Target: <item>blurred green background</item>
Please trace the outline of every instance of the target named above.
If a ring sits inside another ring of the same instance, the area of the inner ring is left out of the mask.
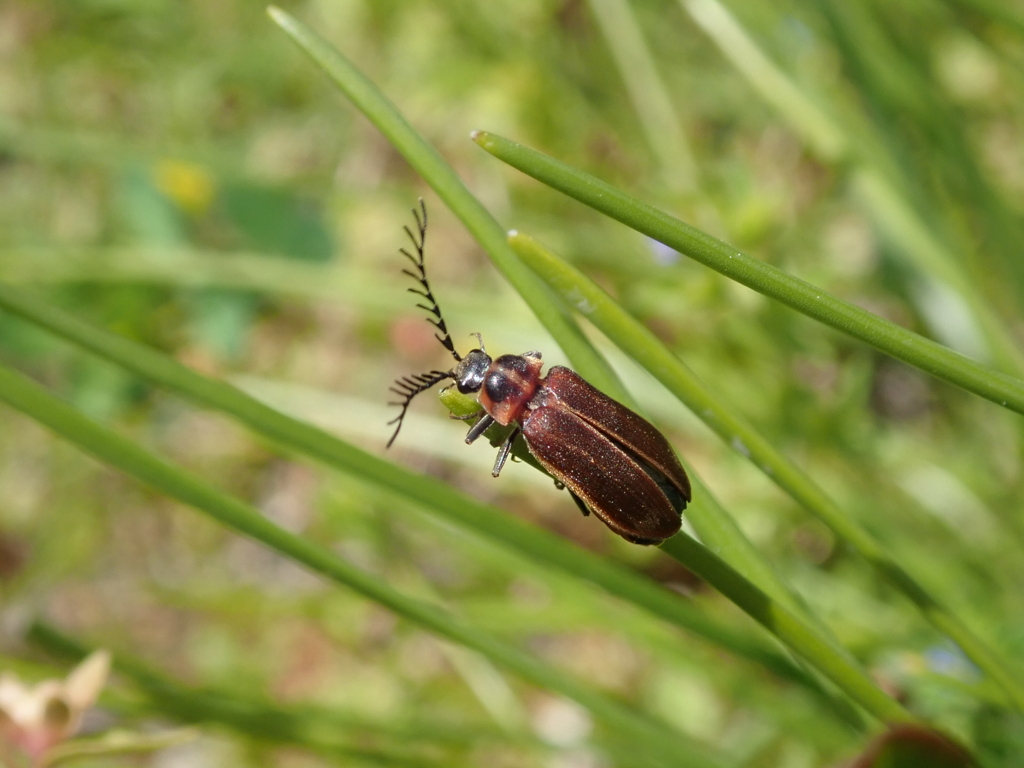
[[[827,291],[1014,374],[1020,374],[1024,280],[1024,4],[983,0],[730,1],[735,19],[821,115],[787,101],[777,83],[753,84],[724,53],[743,54],[715,4],[594,0],[320,0],[283,4],[356,62],[435,145],[502,224],[540,238],[601,283],[816,480],[980,634],[1014,660],[1024,652],[1021,418],[889,359],[715,274],[504,167],[468,140],[471,129],[496,131],[578,166]],[[542,349],[549,365],[565,359],[457,222],[395,152],[267,18],[262,4],[237,0],[6,0],[0,8],[0,281],[17,284],[92,322],[154,347],[383,456],[391,379],[448,364],[400,274],[408,211],[422,194],[432,215],[426,255],[433,285],[458,346],[480,331],[492,353]],[[588,713],[511,677],[88,459],[28,420],[0,407],[0,625],[5,664],[40,658],[21,636],[38,616],[82,640],[129,654],[180,683],[304,712],[347,745],[399,745],[420,764],[601,766],[621,763],[593,743]],[[258,506],[274,522],[321,542],[406,591],[446,603],[468,619],[717,747],[739,766],[823,767],[857,752],[865,738],[822,717],[818,701],[726,654],[563,577],[544,575],[354,479],[294,461],[224,418],[194,408],[1,313],[0,358],[51,387],[86,413]],[[1024,762],[1024,720],[1008,711],[969,661],[828,532],[595,333],[635,396],[767,556],[887,690],[1001,767]],[[491,479],[492,450],[462,444],[463,428],[427,395],[418,400],[389,456],[680,589],[721,618],[746,626],[735,609],[662,553],[619,540],[524,464]],[[200,740],[139,765],[381,764],[316,741],[287,747],[251,725],[206,727]],[[107,704],[117,723],[144,729],[153,704],[125,695]]]

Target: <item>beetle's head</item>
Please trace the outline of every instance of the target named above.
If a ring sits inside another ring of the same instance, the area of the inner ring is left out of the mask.
[[[452,371],[453,378],[460,393],[466,394],[479,391],[482,386],[486,373],[492,363],[492,358],[484,351],[480,349],[474,349],[463,358]]]

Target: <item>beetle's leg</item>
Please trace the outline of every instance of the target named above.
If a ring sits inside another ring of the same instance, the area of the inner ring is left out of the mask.
[[[517,426],[509,435],[499,450],[492,472],[492,477],[498,477],[509,456],[514,442],[521,432],[521,429]]]
[[[480,437],[494,422],[494,418],[487,414],[485,414],[468,432],[465,440],[466,444],[470,444]]]
[[[573,500],[578,507],[585,517],[590,515],[590,510],[586,505],[581,498],[571,491],[570,490],[570,494]]]

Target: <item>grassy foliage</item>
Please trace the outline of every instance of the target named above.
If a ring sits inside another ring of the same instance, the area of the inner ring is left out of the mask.
[[[182,5],[158,1],[141,4],[13,2],[0,9],[0,399],[16,407],[0,409],[0,587],[5,665],[35,677],[98,644],[113,649],[122,673],[102,701],[123,727],[142,729],[156,715],[199,725],[201,753],[218,762],[401,765],[827,765],[861,751],[878,724],[911,721],[942,729],[967,745],[985,767],[1016,766],[1024,756],[1021,575],[1022,429],[1022,403],[1024,270],[1021,265],[1022,16],[992,2],[719,3],[715,0],[401,4],[328,0],[273,12],[233,0]],[[650,416],[670,437],[696,478],[690,531],[659,549],[632,547],[586,518],[529,465],[512,465],[492,481],[490,450],[462,445],[462,427],[425,395],[388,456],[386,388],[395,375],[449,365],[400,278],[402,227],[421,194],[432,213],[427,248],[433,286],[460,350],[478,330],[492,352],[539,349]],[[480,142],[551,189],[503,166],[468,139],[474,128],[521,143]],[[330,77],[295,49],[279,24]]]

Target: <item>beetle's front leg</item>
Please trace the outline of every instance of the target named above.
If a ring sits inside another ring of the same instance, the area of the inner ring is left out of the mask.
[[[480,437],[496,420],[488,414],[485,414],[468,432],[465,440],[466,444],[470,444]]]

